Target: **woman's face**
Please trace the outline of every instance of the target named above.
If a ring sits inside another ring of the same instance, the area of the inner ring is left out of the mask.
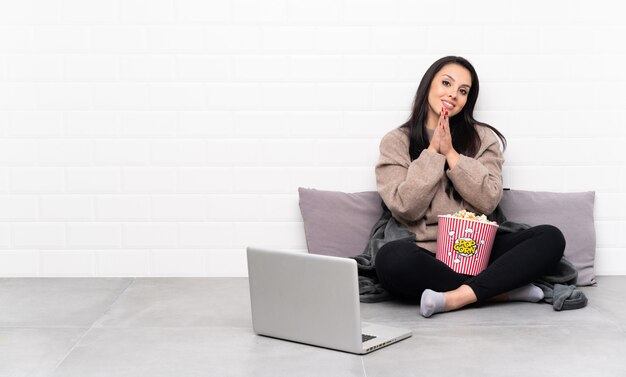
[[[446,65],[437,72],[430,86],[428,97],[430,112],[439,117],[442,108],[446,108],[449,113],[449,118],[461,112],[466,103],[469,92],[472,84],[470,71],[459,64],[451,63]]]

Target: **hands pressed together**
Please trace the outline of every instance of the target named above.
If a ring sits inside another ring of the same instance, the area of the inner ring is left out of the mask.
[[[431,139],[428,149],[432,152],[443,155],[446,159],[450,168],[450,169],[454,168],[460,157],[452,145],[452,139],[449,124],[448,109],[442,108],[437,126]]]

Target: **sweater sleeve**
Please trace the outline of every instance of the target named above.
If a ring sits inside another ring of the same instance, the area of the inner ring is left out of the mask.
[[[502,174],[502,167],[504,160],[497,137],[489,130],[481,127],[480,133],[482,145],[476,158],[472,158],[462,155],[455,168],[447,170],[447,176],[452,182],[456,191],[460,194],[463,199],[474,208],[482,213],[489,214],[493,212],[498,204],[502,196],[503,181]]]
[[[378,191],[384,202],[396,218],[409,222],[413,222],[424,216],[436,192],[444,173],[445,157],[439,154],[424,150],[417,159],[411,162],[408,149],[408,139],[402,131],[394,130],[383,138],[380,145],[380,157],[375,169]]]

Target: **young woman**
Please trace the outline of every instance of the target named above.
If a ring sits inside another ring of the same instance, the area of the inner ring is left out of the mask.
[[[416,234],[416,241],[393,241],[384,245],[375,257],[376,271],[382,286],[396,296],[421,297],[420,313],[427,318],[435,313],[459,309],[471,303],[492,300],[520,300],[536,302],[543,298],[543,292],[530,282],[550,271],[563,256],[565,241],[561,232],[553,226],[544,225],[513,233],[498,235],[495,239],[488,267],[476,276],[460,275],[435,258],[438,215],[450,214],[463,209],[482,214],[491,214],[501,199],[503,186],[502,173],[503,156],[500,146],[506,147],[505,137],[494,128],[474,119],[473,113],[479,90],[479,80],[473,67],[465,58],[450,56],[439,59],[427,70],[418,87],[411,116],[406,123],[385,135],[380,144],[380,158],[376,167],[377,189],[394,218]]]

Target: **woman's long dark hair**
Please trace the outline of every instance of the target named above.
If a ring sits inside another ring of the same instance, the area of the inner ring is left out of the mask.
[[[480,147],[480,139],[475,126],[480,125],[490,128],[501,139],[503,148],[506,148],[506,138],[495,128],[485,123],[479,122],[472,116],[479,91],[479,82],[477,74],[473,66],[465,58],[454,56],[446,56],[433,63],[423,76],[416,93],[410,118],[399,128],[407,128],[409,136],[409,153],[412,161],[417,159],[422,151],[430,146],[425,123],[429,109],[428,98],[430,87],[434,77],[446,64],[457,64],[467,69],[471,75],[471,86],[466,103],[461,112],[449,119],[453,147],[459,153],[474,158]]]

